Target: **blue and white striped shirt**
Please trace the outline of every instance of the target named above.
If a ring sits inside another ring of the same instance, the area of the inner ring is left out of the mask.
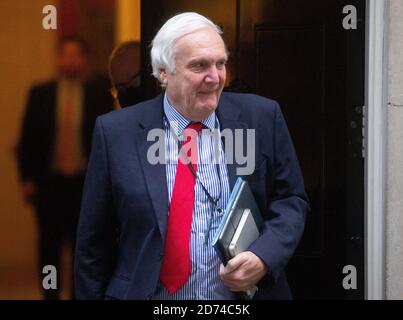
[[[224,299],[235,299],[235,294],[225,287],[219,275],[220,260],[211,244],[222,216],[216,209],[213,215],[207,245],[204,240],[213,209],[213,205],[209,200],[202,187],[201,182],[214,199],[218,199],[218,208],[225,208],[230,195],[230,191],[227,170],[224,159],[224,152],[220,138],[218,143],[214,143],[214,137],[208,133],[216,129],[220,130],[218,120],[213,112],[209,117],[202,121],[205,127],[198,137],[198,154],[197,177],[195,187],[195,203],[193,213],[191,233],[191,250],[190,254],[192,271],[187,283],[174,294],[170,294],[160,281],[153,299],[170,300],[195,299],[199,300]],[[165,123],[166,171],[169,201],[171,201],[178,160],[178,143],[170,130],[169,126],[181,140],[185,128],[191,121],[182,116],[168,101],[165,94],[164,101]],[[215,145],[218,146],[219,164],[219,171],[214,160],[215,150]]]

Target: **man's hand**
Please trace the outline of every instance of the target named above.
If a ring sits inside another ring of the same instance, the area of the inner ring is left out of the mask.
[[[242,291],[245,292],[250,289],[254,287],[264,275],[268,272],[268,268],[266,264],[257,256],[253,253],[249,251],[246,251],[239,254],[230,260],[225,267],[221,263],[220,268],[220,276],[224,283],[231,291],[238,292]]]

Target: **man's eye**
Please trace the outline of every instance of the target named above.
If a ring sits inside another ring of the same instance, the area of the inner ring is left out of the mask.
[[[217,68],[221,68],[225,66],[226,65],[226,61],[219,61],[217,64]]]
[[[202,62],[198,63],[196,63],[195,66],[196,68],[201,69],[205,68],[206,66],[206,64]]]

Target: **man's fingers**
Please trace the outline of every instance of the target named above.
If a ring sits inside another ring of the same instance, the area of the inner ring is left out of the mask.
[[[250,252],[246,251],[246,252],[241,253],[229,261],[226,266],[220,265],[220,276],[226,286],[232,291],[245,291],[249,289],[254,288],[255,284],[267,273],[267,269],[261,260],[257,256]]]
[[[228,274],[234,271],[245,261],[245,257],[241,253],[236,256],[228,261],[227,265],[225,266],[224,273]]]
[[[220,264],[220,268],[219,272],[220,276],[224,275],[225,273],[225,268],[223,264]]]

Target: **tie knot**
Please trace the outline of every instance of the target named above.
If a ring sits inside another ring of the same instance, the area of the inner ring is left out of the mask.
[[[196,131],[198,133],[200,133],[204,126],[201,122],[195,122],[197,123],[192,123],[187,126],[186,129],[192,129]]]

